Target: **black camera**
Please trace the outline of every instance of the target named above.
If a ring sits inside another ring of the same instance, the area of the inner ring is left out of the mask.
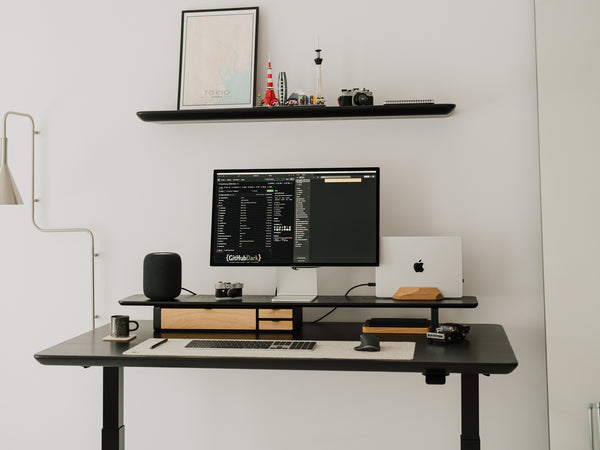
[[[373,93],[366,89],[353,88],[355,89],[342,89],[342,93],[338,98],[338,102],[339,106],[360,106],[373,105]]]
[[[442,324],[437,328],[435,332],[427,332],[426,335],[427,339],[432,343],[434,342],[445,343],[445,344],[450,343],[461,342],[465,340],[466,336],[470,331],[470,328],[471,327],[453,323],[445,323],[447,324]]]

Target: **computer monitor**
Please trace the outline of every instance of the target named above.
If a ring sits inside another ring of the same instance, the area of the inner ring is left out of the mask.
[[[377,266],[379,261],[379,167],[363,168],[215,170],[214,175],[210,265],[215,266],[269,266],[303,268],[321,266]],[[292,272],[278,269],[278,296],[295,295],[284,286],[284,279],[291,278],[300,279],[297,287],[316,297],[316,271],[314,278],[305,271]]]

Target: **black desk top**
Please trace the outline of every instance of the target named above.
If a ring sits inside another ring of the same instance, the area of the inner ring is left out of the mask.
[[[101,341],[103,337],[109,334],[109,324],[34,354],[37,361],[46,365],[99,366],[226,368],[249,369],[318,370],[408,372],[436,372],[486,374],[505,374],[514,371],[518,363],[502,325],[488,324],[471,325],[471,331],[465,342],[449,345],[429,344],[424,336],[408,336],[402,339],[416,341],[415,358],[409,361],[353,360],[313,360],[253,358],[165,357],[123,356],[123,352],[151,337],[198,338],[290,339],[290,334],[263,333],[258,336],[254,333],[175,332],[171,331],[154,332],[151,321],[140,321],[140,328],[135,332],[138,337],[129,343]],[[362,323],[323,322],[315,324],[305,323],[293,338],[312,340],[337,340],[358,341]]]
[[[118,301],[123,306],[154,306],[174,308],[181,307],[225,307],[230,306],[240,308],[266,307],[275,308],[304,307],[350,307],[354,308],[359,307],[375,308],[380,307],[388,308],[392,307],[397,308],[475,308],[478,304],[476,297],[472,296],[467,296],[459,298],[447,298],[440,300],[426,301],[422,300],[406,301],[396,301],[391,298],[380,298],[372,296],[326,296],[320,295],[312,302],[271,302],[273,295],[248,295],[239,300],[216,301],[214,295],[182,295],[173,300],[167,301],[152,301],[143,295],[137,294]]]

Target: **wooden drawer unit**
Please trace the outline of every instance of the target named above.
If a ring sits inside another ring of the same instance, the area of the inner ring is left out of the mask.
[[[256,309],[194,308],[162,308],[160,311],[160,329],[207,330],[256,330]]]
[[[261,331],[292,331],[294,328],[294,324],[292,320],[259,320],[258,325],[258,329]]]
[[[259,319],[292,319],[294,311],[291,308],[287,309],[262,309],[262,308],[258,310],[258,315]]]
[[[292,331],[300,327],[302,322],[302,308],[267,308],[253,307],[249,308],[223,307],[207,308],[203,307],[185,308],[173,308],[156,306],[154,310],[154,330],[197,330],[250,331]]]

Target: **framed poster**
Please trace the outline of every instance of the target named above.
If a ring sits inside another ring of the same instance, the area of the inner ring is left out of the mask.
[[[178,110],[191,109],[247,107],[254,106],[256,75],[256,48],[258,25],[258,7],[229,9],[186,11],[182,11],[182,22],[179,77]]]

